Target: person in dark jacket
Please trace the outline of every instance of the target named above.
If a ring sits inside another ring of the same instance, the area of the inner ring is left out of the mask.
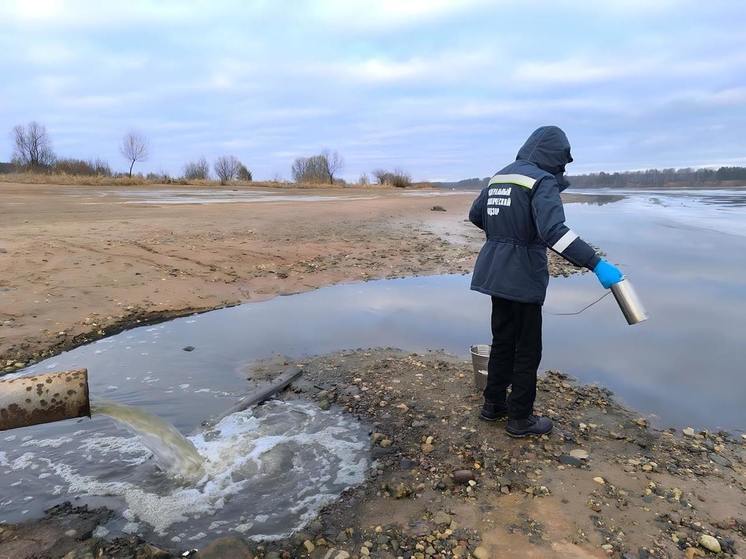
[[[494,175],[473,203],[469,215],[470,222],[486,232],[486,241],[477,258],[470,289],[492,296],[491,328],[493,337],[488,367],[488,380],[480,417],[491,422],[507,416],[507,434],[516,437],[549,433],[553,426],[550,419],[533,415],[537,375],[542,349],[542,310],[548,284],[547,247],[574,264],[593,270],[604,287],[609,288],[623,278],[617,268],[599,257],[595,250],[566,225],[560,192],[570,185],[564,177],[565,166],[572,161],[570,144],[564,132],[558,126],[543,126],[534,131],[519,151],[516,160]],[[508,386],[512,391],[506,400]]]

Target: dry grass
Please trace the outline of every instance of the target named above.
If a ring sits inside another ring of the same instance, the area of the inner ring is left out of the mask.
[[[11,173],[0,175],[0,182],[10,183],[31,184],[68,185],[79,185],[102,186],[107,185],[132,186],[154,184],[156,183],[142,177],[120,177],[88,176],[61,174],[33,173]]]
[[[186,180],[181,178],[168,180],[158,179],[149,179],[141,176],[125,177],[89,176],[63,174],[37,173],[10,173],[8,174],[0,174],[0,183],[52,185],[72,186],[76,185],[93,186],[161,186],[166,185],[212,187],[219,187],[220,183],[216,180]],[[258,183],[243,181],[234,181],[225,186],[285,186],[280,183]]]
[[[123,187],[136,186],[189,186],[219,188],[234,188],[239,187],[262,188],[329,189],[340,189],[351,188],[371,190],[395,190],[394,186],[387,184],[338,184],[301,183],[274,181],[234,181],[221,186],[219,181],[198,179],[188,180],[180,178],[167,181],[155,179],[148,179],[142,176],[126,177],[87,176],[64,174],[35,173],[16,173],[0,174],[0,183],[76,186],[119,186]],[[415,183],[407,189],[425,188],[430,186],[426,183]]]

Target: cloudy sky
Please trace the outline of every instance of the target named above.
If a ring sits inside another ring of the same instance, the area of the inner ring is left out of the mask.
[[[347,162],[342,176],[351,179],[379,167],[402,167],[419,179],[453,179],[489,175],[508,161],[531,130],[542,124],[558,124],[567,130],[576,160],[570,172],[737,164],[746,165],[746,2],[735,0],[609,0],[605,1],[459,0],[379,0],[111,1],[0,0],[0,160],[11,159],[11,126],[33,120],[46,124],[59,156],[104,157],[118,171],[127,167],[116,148],[123,133],[133,128],[150,137],[152,156],[140,169],[178,174],[187,159],[235,154],[260,178],[289,177],[292,159],[325,148],[337,149]]]

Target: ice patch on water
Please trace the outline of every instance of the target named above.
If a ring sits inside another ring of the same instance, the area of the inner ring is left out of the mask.
[[[362,483],[370,463],[367,430],[353,419],[338,412],[323,412],[312,403],[272,401],[254,410],[237,413],[225,418],[212,428],[189,438],[204,459],[204,476],[196,484],[189,486],[170,484],[166,487],[154,488],[123,481],[101,481],[79,472],[69,465],[45,459],[49,466],[68,486],[68,493],[92,496],[117,496],[124,499],[127,509],[125,520],[150,526],[158,535],[172,537],[176,532],[175,525],[191,539],[216,526],[256,539],[274,539],[288,536],[314,518],[320,509],[337,498],[346,488]],[[135,451],[137,446],[114,437],[92,439],[84,443],[86,450],[105,453]]]

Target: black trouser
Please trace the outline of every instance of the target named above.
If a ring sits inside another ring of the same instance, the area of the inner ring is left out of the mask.
[[[542,322],[541,305],[516,302],[493,296],[491,323],[493,337],[488,367],[488,380],[484,395],[486,401],[499,404],[506,401],[506,393],[508,386],[512,386],[510,396],[507,402],[509,419],[523,419],[532,414],[536,393],[537,370],[541,360],[542,346]]]

